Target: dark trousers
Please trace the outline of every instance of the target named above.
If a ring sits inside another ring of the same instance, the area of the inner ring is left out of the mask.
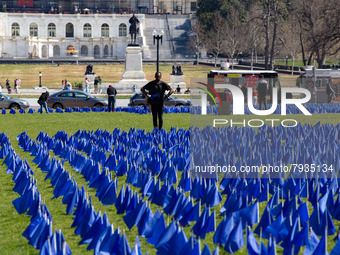
[[[115,101],[115,96],[109,96],[108,99],[108,104],[109,112],[114,111]]]
[[[153,104],[152,103],[151,108],[153,119],[153,123],[154,127],[157,127],[157,118],[158,116],[159,124],[158,128],[161,129],[162,129],[163,123],[163,115],[164,105],[162,104]]]
[[[39,100],[38,102],[40,106],[40,110],[42,112],[40,112],[42,115],[43,111],[43,107],[45,110],[47,114],[48,112],[48,110],[46,101],[43,101]]]
[[[327,94],[327,102],[330,103],[332,102],[332,93],[328,93],[330,94]]]
[[[266,109],[267,111],[267,107],[266,96],[259,95],[258,99],[259,103],[260,110],[262,110],[262,104],[264,104],[265,111]]]

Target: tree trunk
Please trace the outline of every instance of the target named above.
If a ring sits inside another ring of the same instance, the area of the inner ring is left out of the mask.
[[[269,27],[270,17],[269,10],[268,10],[266,15],[265,26],[265,70],[268,70],[269,50]]]
[[[313,54],[313,53],[312,51],[309,57],[309,59],[307,65],[311,65]]]
[[[274,24],[273,33],[272,43],[270,57],[270,66],[272,70],[273,68],[273,62],[275,50],[275,44],[277,33],[277,23],[275,20]]]
[[[302,32],[300,32],[300,41],[302,56],[302,58],[304,66],[306,66],[306,61],[305,52],[303,40],[302,36]]]
[[[294,65],[295,59],[296,58],[292,57],[292,73],[290,74],[294,75]]]

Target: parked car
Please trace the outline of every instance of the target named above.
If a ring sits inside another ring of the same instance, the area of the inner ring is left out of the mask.
[[[50,95],[47,102],[48,107],[55,108],[53,109],[60,108],[62,109],[68,107],[72,108],[77,107],[83,108],[84,107],[99,107],[108,106],[108,100],[105,98],[96,97],[89,94],[85,92],[76,90],[64,90],[60,91]]]
[[[16,109],[27,108],[31,105],[25,100],[16,98],[12,98],[8,96],[1,93],[0,94],[0,108],[11,109]]]
[[[185,99],[181,98],[173,97],[175,96],[170,96],[169,98],[165,98],[164,101],[164,105],[167,106],[190,106],[191,104],[190,100]],[[146,106],[146,100],[145,95],[139,92],[140,93],[135,93],[130,99],[130,101],[128,105],[129,107],[142,106]]]

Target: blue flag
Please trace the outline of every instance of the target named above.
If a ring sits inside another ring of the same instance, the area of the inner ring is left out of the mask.
[[[260,231],[262,227],[262,231],[273,222],[273,218],[270,212],[270,210],[268,206],[267,205],[263,213],[261,219],[254,232],[259,235],[260,235]]]
[[[177,230],[177,226],[175,221],[173,221],[161,234],[155,246],[157,249],[162,246],[166,244],[166,243],[170,241],[170,240],[176,232]]]
[[[253,255],[261,255],[260,249],[257,242],[255,237],[250,227],[248,227],[247,244],[247,246],[248,254]]]
[[[243,228],[245,228],[246,224],[250,225],[251,226],[258,222],[258,206],[259,206],[258,202],[257,202],[253,204],[240,210],[233,213],[234,220],[236,223],[237,219],[242,218]]]
[[[326,243],[327,241],[327,235],[326,230],[325,230],[323,235],[318,245],[314,251],[313,250],[313,255],[328,255],[328,253],[326,249],[327,245]]]
[[[234,227],[234,223],[233,219],[235,219],[231,216],[232,217],[227,217],[223,219],[217,228],[213,238],[214,243],[217,244],[223,245],[227,242],[229,235]]]
[[[202,255],[211,255],[211,253],[207,244],[206,243],[201,254]]]
[[[240,249],[244,244],[244,239],[242,227],[242,220],[239,220],[239,221],[232,231],[225,246],[225,250],[230,253],[234,253]]]
[[[337,245],[335,245],[330,254],[331,255],[340,255],[340,243],[338,240],[336,244]]]
[[[308,240],[306,244],[306,247],[303,254],[306,255],[313,254],[314,251],[317,247],[319,243],[319,240],[317,236],[314,232],[315,231],[311,230],[310,237],[309,236]]]

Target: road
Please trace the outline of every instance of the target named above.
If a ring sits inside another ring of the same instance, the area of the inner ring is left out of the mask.
[[[28,101],[30,105],[30,108],[39,108],[39,104],[37,102],[38,98],[23,98]],[[119,107],[127,107],[129,102],[129,99],[117,99],[116,102],[116,106]]]

